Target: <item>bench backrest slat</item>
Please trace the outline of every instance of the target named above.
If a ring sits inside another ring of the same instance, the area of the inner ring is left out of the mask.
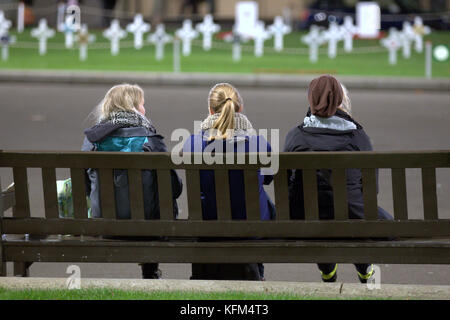
[[[13,209],[13,217],[25,218],[30,217],[30,205],[29,200],[28,181],[27,168],[21,167],[13,167],[13,176],[15,184],[15,201],[16,205]]]
[[[392,184],[393,198],[394,218],[397,220],[408,220],[407,196],[406,181],[405,168],[394,168],[391,170],[392,174]]]
[[[187,192],[188,206],[189,220],[202,220],[201,192],[200,181],[200,175],[199,170],[195,170],[187,169],[186,172],[186,180],[185,187]]]
[[[435,168],[430,168],[422,168],[422,189],[423,195],[424,217],[427,220],[434,220],[438,219],[437,199],[436,190],[436,175]]]
[[[116,217],[115,193],[114,188],[114,173],[112,169],[104,168],[98,170],[99,179],[100,185],[100,197],[102,217],[104,219],[115,219]]]
[[[128,172],[129,196],[130,202],[131,219],[136,220],[143,220],[145,219],[143,199],[144,193],[143,195],[142,178],[142,171],[138,169],[129,169]]]
[[[333,191],[334,211],[334,218],[337,220],[345,220],[349,219],[348,211],[347,192],[347,186],[346,169],[333,169],[331,179]]]
[[[47,219],[55,219],[59,218],[58,203],[57,192],[56,177],[56,173],[55,168],[42,168],[42,175],[43,189],[44,201],[45,215]]]
[[[274,177],[274,190],[275,194],[276,216],[276,220],[289,220],[290,216],[289,210],[288,187],[287,174],[287,170],[280,169]]]
[[[372,168],[364,168],[360,170],[362,171],[363,188],[364,213],[365,220],[378,220],[377,191],[376,169]]]
[[[70,171],[72,186],[72,194],[74,213],[74,219],[87,219],[88,217],[87,213],[86,192],[85,177],[85,173],[84,169],[71,168]]]
[[[227,170],[219,169],[214,171],[215,187],[216,198],[217,210],[217,220],[230,220],[232,215],[231,212],[231,206],[229,180],[229,171]]]
[[[305,212],[305,220],[319,220],[318,196],[317,185],[317,175],[315,169],[306,169],[302,170],[303,182],[304,202]]]
[[[160,219],[165,220],[173,220],[174,216],[173,215],[173,201],[172,190],[171,175],[170,170],[162,169],[157,170],[158,191],[159,197],[160,215]]]
[[[254,169],[252,170],[244,170],[245,199],[246,213],[247,220],[261,220],[260,211],[259,190],[258,171]]]

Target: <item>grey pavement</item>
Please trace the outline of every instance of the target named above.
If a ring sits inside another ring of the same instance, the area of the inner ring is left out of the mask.
[[[171,73],[115,71],[75,71],[53,70],[0,70],[0,82],[19,82],[89,84],[115,84],[119,82],[136,82],[142,85],[163,86],[209,86],[214,83],[223,82],[229,82],[241,87],[278,88],[307,88],[309,83],[316,75],[267,74],[236,74],[228,73],[224,74],[218,73]],[[353,89],[388,90],[420,90],[449,92],[450,88],[450,78],[438,78],[428,79],[421,77],[390,77],[368,76],[339,76],[340,80],[345,83],[348,88]]]
[[[100,101],[109,88],[110,84],[24,83],[0,82],[0,149],[11,150],[79,150],[83,139],[83,130],[90,125],[89,114]],[[383,151],[404,150],[423,150],[450,149],[450,109],[448,92],[375,90],[350,89],[354,118],[362,124],[372,140],[375,150]],[[193,132],[193,120],[202,120],[207,114],[206,100],[211,85],[190,87],[174,86],[152,86],[144,84],[147,113],[158,129],[165,137],[169,148],[174,147],[178,141],[171,141],[171,134],[174,129],[185,128]],[[282,149],[287,131],[302,121],[307,109],[306,89],[302,88],[256,88],[245,86],[240,89],[244,99],[245,111],[255,128],[279,129],[280,143]],[[450,285],[450,266],[438,265],[384,265],[380,265],[382,283],[407,284]],[[315,282],[321,279],[315,264],[266,264],[266,278],[270,281],[286,281]],[[83,278],[140,278],[140,270],[136,264],[80,264]],[[407,168],[408,210],[412,218],[423,218],[420,170]],[[438,169],[437,174],[437,187],[439,214],[441,218],[450,218],[450,169]],[[43,216],[42,181],[39,169],[29,169],[32,216]],[[68,264],[60,263],[53,264],[35,263],[30,270],[33,277],[65,277]],[[380,173],[379,205],[393,212],[390,171],[382,169]],[[190,265],[186,264],[161,264],[165,279],[188,279],[190,275]],[[338,281],[349,283],[358,282],[354,266],[346,264],[338,267]],[[12,181],[12,172],[8,169],[0,169],[0,176],[4,187]],[[181,197],[180,205],[185,216],[187,208],[185,191]],[[59,180],[68,177],[68,169],[61,169],[57,172]],[[274,194],[270,186],[267,192]],[[7,267],[11,275],[11,263]]]

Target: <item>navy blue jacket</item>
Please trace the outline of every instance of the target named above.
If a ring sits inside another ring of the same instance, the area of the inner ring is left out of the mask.
[[[290,130],[286,137],[284,152],[321,151],[372,151],[373,149],[369,138],[360,124],[344,112],[338,109],[336,113],[336,116],[356,124],[356,129],[350,130],[338,130],[323,128],[304,127],[304,123],[295,127]],[[362,177],[360,169],[347,169],[347,192],[349,207],[349,218],[354,219],[360,219],[364,218],[364,211],[362,187]],[[331,170],[325,169],[317,170],[318,199],[319,203],[319,215],[320,219],[334,219],[334,214],[333,192],[331,184]],[[288,170],[288,177],[290,213],[292,219],[304,219],[305,215],[304,208],[304,201],[302,175],[302,170]],[[378,212],[379,219],[392,220],[392,216],[383,209],[379,207]],[[307,116],[311,115],[309,110]],[[378,181],[378,170],[377,172],[377,183]]]
[[[164,145],[163,137],[152,130],[144,127],[126,127],[109,123],[103,123],[95,126],[85,131],[86,137],[83,144],[82,151],[110,151],[133,152],[168,152],[165,143]],[[145,219],[159,219],[160,215],[159,199],[157,181],[157,174],[155,170],[142,170],[142,178]],[[116,208],[117,219],[130,219],[131,215],[130,207],[128,179],[127,170],[114,169],[114,184]],[[101,217],[99,178],[97,170],[91,168],[86,171],[87,175],[87,192],[91,201],[92,215],[95,219]],[[174,202],[174,217],[178,216],[178,206],[175,200],[179,197],[182,191],[182,181],[172,169],[171,173],[172,183],[172,191]]]
[[[235,152],[248,152],[271,151],[270,145],[263,137],[254,135],[252,136],[235,136],[232,142],[224,140],[207,141],[208,134],[202,133],[203,134],[193,135],[186,142],[183,148],[183,152],[203,152],[208,145],[208,151],[212,151],[216,149],[212,144],[221,143],[223,152],[227,150],[232,150]],[[214,170],[200,170],[201,199],[202,203],[202,211],[203,219],[208,220],[213,220],[217,219],[217,208],[215,187]],[[231,203],[232,219],[241,220],[246,218],[245,192],[244,185],[244,174],[242,170],[229,170],[229,182]],[[273,203],[268,196],[263,187],[264,184],[270,184],[273,179],[273,175],[261,175],[258,170],[260,211],[261,220],[269,220],[275,218],[275,208]],[[226,143],[233,143],[233,147],[228,149]]]

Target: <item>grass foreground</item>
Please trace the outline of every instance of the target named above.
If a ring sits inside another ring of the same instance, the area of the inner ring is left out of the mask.
[[[258,293],[236,292],[211,292],[189,291],[134,291],[111,289],[91,289],[69,290],[41,290],[34,289],[20,290],[0,288],[0,300],[345,300],[342,298],[319,297],[284,293]],[[351,299],[352,300],[367,300],[363,297]]]

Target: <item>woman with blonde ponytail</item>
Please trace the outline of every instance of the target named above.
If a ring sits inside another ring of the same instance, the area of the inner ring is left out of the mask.
[[[122,84],[113,87],[107,93],[101,103],[96,109],[94,113],[96,125],[84,131],[86,136],[82,147],[82,151],[148,152],[168,152],[162,136],[158,133],[149,119],[145,116],[146,112],[143,90],[138,85]],[[142,178],[145,219],[159,219],[160,213],[158,190],[156,172],[152,170],[142,170]],[[117,219],[130,219],[132,215],[129,197],[128,174],[126,170],[115,169],[114,174],[114,182],[115,200]],[[99,181],[99,176],[97,170],[92,168],[87,170],[87,190],[91,203],[92,216],[97,219],[102,217]],[[171,173],[172,183],[172,191],[174,202],[174,216],[178,216],[178,207],[176,201],[182,191],[182,183],[173,169]],[[159,278],[161,273],[157,263],[147,263],[141,265],[143,278]]]
[[[235,87],[227,83],[221,83],[214,86],[210,91],[208,98],[208,106],[209,116],[201,123],[201,132],[190,137],[183,147],[183,152],[205,152],[206,147],[208,152],[270,152],[271,148],[267,141],[261,136],[256,135],[252,125],[248,119],[243,113],[243,99]],[[192,264],[192,279],[241,280],[264,280],[263,264]],[[230,207],[233,219],[239,220],[246,219],[246,210],[244,180],[244,174],[242,170],[229,170]],[[214,171],[210,170],[200,170],[202,213],[204,220],[217,220],[217,207],[224,204],[216,203]],[[275,207],[263,188],[263,184],[270,184],[274,177],[268,175],[264,176],[258,173],[260,209],[261,220],[269,220],[275,217]]]

